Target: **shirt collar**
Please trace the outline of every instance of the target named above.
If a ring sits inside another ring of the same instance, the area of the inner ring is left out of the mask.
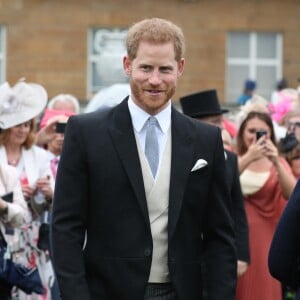
[[[151,115],[146,112],[140,108],[140,107],[135,104],[131,97],[129,97],[128,104],[128,106],[132,121],[134,129],[139,133],[143,128],[147,120]],[[164,133],[166,133],[170,126],[171,120],[171,100],[169,100],[167,107],[157,114],[155,116],[159,124],[160,130]]]

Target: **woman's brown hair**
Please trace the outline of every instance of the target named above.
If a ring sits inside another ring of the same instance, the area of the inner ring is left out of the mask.
[[[270,131],[270,138],[272,142],[276,145],[276,141],[275,136],[274,129],[271,117],[266,113],[254,111],[251,111],[247,116],[241,124],[238,131],[237,138],[236,143],[237,141],[237,153],[238,155],[242,155],[246,153],[248,149],[243,139],[243,135],[245,130],[245,128],[248,122],[249,121],[256,118],[264,122],[269,127]]]

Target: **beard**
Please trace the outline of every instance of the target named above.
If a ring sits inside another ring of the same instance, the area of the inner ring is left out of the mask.
[[[135,103],[137,105],[145,111],[151,115],[155,115],[164,109],[168,105],[169,101],[174,94],[176,89],[175,85],[168,89],[160,87],[147,87],[143,88],[141,84],[137,84],[131,80],[130,84],[131,88],[131,95],[132,99]],[[156,95],[151,95],[144,90],[161,90],[160,94]]]

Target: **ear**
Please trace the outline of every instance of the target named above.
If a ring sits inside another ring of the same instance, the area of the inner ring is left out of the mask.
[[[185,62],[184,57],[183,59],[182,57],[178,63],[178,77],[180,77],[183,73]]]
[[[125,72],[127,75],[131,75],[131,61],[128,56],[124,56],[123,61],[123,68]]]

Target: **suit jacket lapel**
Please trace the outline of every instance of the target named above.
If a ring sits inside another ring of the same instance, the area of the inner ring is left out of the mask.
[[[180,212],[184,195],[186,183],[194,158],[194,144],[195,138],[191,132],[186,127],[186,122],[182,120],[186,117],[172,108],[172,147],[171,170],[169,201],[169,221],[168,230],[170,239],[174,233]],[[142,173],[131,119],[127,103],[128,97],[120,105],[115,108],[112,126],[109,127],[109,132],[122,163],[126,171],[137,198],[140,207],[146,221],[150,226],[147,206]]]
[[[183,118],[187,118],[183,116],[172,107],[172,149],[171,172],[170,184],[169,201],[169,222],[168,227],[169,235],[169,239],[171,239],[175,229],[177,223],[181,208],[185,190],[186,182],[188,177],[191,170],[190,166],[192,165],[194,158],[194,141],[195,139],[192,132],[186,128],[186,122],[183,122]]]
[[[147,223],[150,224],[149,219],[146,201],[145,191],[144,186],[143,179],[135,137],[127,102],[128,98],[126,98],[121,104],[114,109],[113,116],[113,122],[109,129],[109,132],[116,149],[123,165],[126,171],[137,199],[140,207]]]

